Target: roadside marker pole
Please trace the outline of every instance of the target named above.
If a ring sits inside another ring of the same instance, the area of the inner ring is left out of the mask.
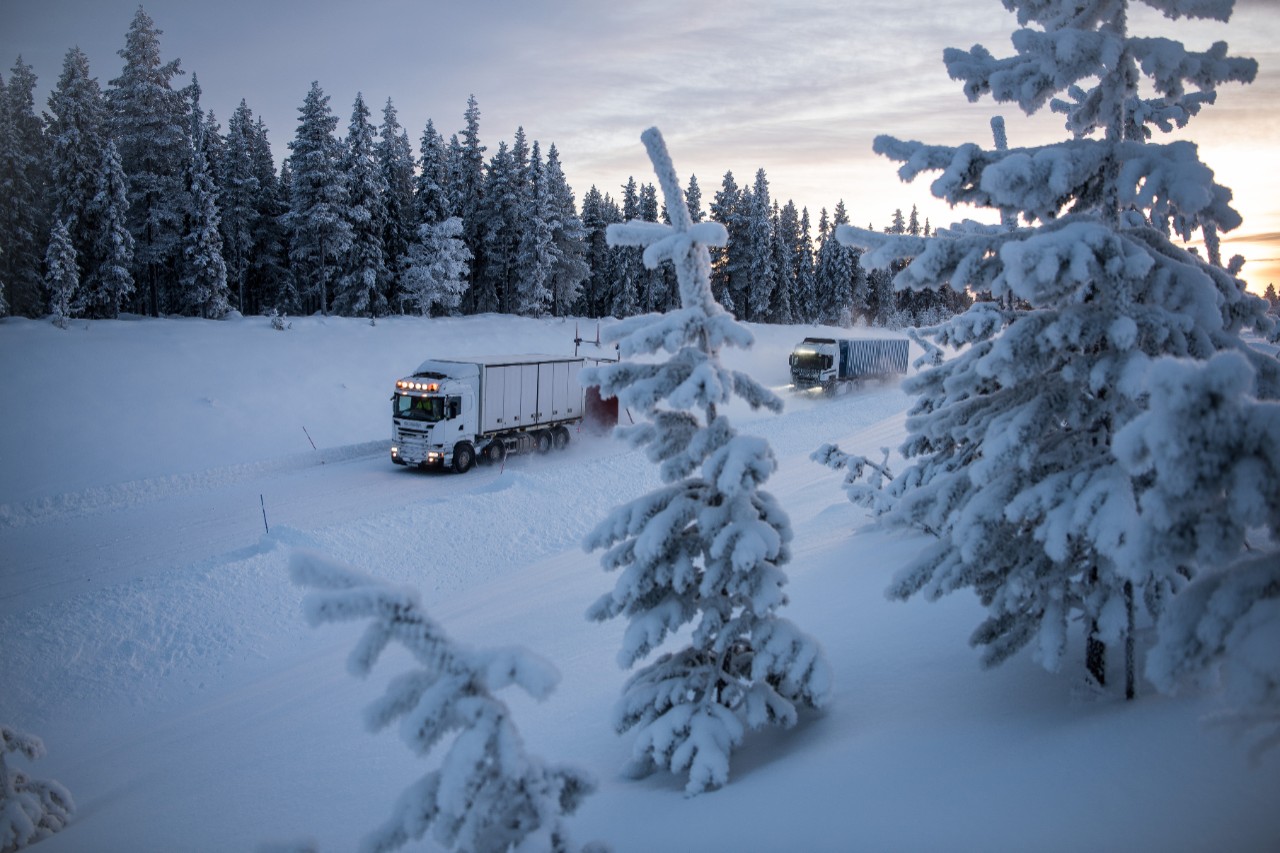
[[[269,534],[269,527],[267,521],[267,516],[265,510],[265,504],[264,499],[262,494],[260,492],[260,504],[262,508],[262,512],[264,524],[264,528],[267,534]]]

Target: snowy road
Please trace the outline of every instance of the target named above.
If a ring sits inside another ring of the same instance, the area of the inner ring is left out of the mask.
[[[0,573],[0,616],[24,611],[160,572],[231,561],[252,553],[267,527],[285,527],[313,534],[417,505],[436,504],[432,514],[447,514],[460,497],[481,495],[504,486],[503,476],[537,471],[540,493],[569,494],[592,489],[612,477],[599,470],[602,460],[631,452],[624,444],[605,437],[580,436],[563,456],[510,458],[504,471],[480,466],[466,475],[403,469],[389,463],[385,442],[371,442],[271,462],[214,469],[187,476],[102,487],[10,508],[0,515],[0,554],[6,555]],[[813,406],[845,410],[849,430],[861,430],[902,406],[901,393],[894,388],[878,388],[835,401],[792,398],[782,416],[737,412],[733,422],[770,440],[783,465],[809,465],[807,455],[828,438],[827,418],[813,419]],[[462,506],[500,518],[512,515],[506,508],[473,499]],[[624,482],[653,475],[649,466],[641,462]],[[440,525],[470,531],[473,521],[460,518]],[[619,500],[608,486],[600,496],[602,509]],[[522,535],[527,543],[540,537],[535,524]]]

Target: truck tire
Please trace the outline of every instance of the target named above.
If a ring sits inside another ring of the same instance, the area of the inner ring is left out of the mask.
[[[475,461],[475,452],[473,446],[467,442],[460,442],[454,447],[453,460],[453,470],[458,474],[466,473],[472,466]]]
[[[483,457],[487,463],[493,465],[500,465],[506,457],[506,449],[504,444],[501,439],[495,439],[488,444],[484,450]]]
[[[551,430],[539,430],[534,436],[536,443],[536,449],[539,454],[545,454],[549,452],[553,445],[553,440]]]
[[[568,429],[563,426],[558,426],[552,432],[553,446],[558,451],[564,450],[570,442],[570,434]]]

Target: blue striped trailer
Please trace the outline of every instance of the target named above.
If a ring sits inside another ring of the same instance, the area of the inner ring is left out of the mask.
[[[808,337],[795,347],[790,357],[792,385],[797,390],[819,389],[829,394],[842,393],[868,379],[887,379],[907,374],[909,341],[903,338],[865,339],[841,339]]]

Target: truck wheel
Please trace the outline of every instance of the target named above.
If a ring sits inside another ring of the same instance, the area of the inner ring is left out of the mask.
[[[561,426],[553,430],[552,435],[554,448],[557,450],[564,450],[570,442],[570,433],[565,427]]]
[[[551,431],[547,430],[540,430],[535,435],[536,447],[538,454],[545,454],[551,450],[553,443]]]
[[[502,463],[505,458],[506,452],[505,446],[500,438],[491,442],[484,450],[484,457],[490,465],[498,465]]]
[[[467,472],[472,466],[475,460],[475,452],[471,444],[464,442],[460,442],[454,447],[453,462],[453,470],[457,473],[461,474]]]

